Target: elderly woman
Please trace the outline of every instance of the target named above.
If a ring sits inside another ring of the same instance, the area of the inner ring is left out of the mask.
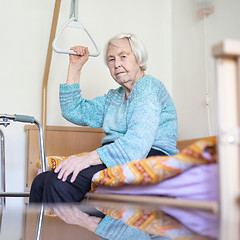
[[[95,173],[107,167],[124,164],[136,160],[158,155],[174,155],[179,151],[176,149],[177,129],[177,116],[174,104],[164,85],[157,79],[149,75],[145,75],[147,55],[145,48],[141,42],[132,34],[120,34],[110,39],[106,46],[105,61],[113,79],[121,86],[115,90],[111,90],[105,95],[91,100],[87,100],[82,97],[79,82],[81,71],[89,56],[88,48],[80,46],[73,47],[72,49],[78,55],[70,55],[70,61],[68,70],[67,83],[60,85],[60,100],[63,117],[69,121],[78,125],[98,128],[101,127],[106,135],[102,141],[102,146],[94,151],[90,152],[86,155],[78,157],[70,157],[66,160],[62,162],[52,171],[43,173],[37,176],[32,185],[30,196],[30,202],[80,202],[86,193],[89,191],[92,177]]]

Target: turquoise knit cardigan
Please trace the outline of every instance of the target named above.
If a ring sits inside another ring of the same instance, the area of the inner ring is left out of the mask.
[[[146,75],[135,84],[128,98],[125,98],[125,90],[122,86],[114,90],[113,89],[103,96],[94,98],[93,100],[84,99],[81,95],[79,84],[68,85],[64,84],[60,84],[60,103],[63,117],[72,123],[83,126],[88,126],[96,128],[101,127],[106,135],[102,140],[102,144],[112,142],[109,144],[98,148],[97,151],[101,159],[107,167],[124,164],[134,160],[146,158],[151,148],[161,151],[168,155],[173,155],[179,152],[176,148],[177,132],[177,116],[175,107],[171,97],[162,82],[150,75]]]

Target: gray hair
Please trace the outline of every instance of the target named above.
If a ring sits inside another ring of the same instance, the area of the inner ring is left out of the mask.
[[[111,38],[108,42],[105,47],[104,58],[106,64],[107,66],[107,52],[109,44],[114,44],[114,41],[125,38],[128,39],[129,42],[132,50],[136,58],[137,63],[139,64],[142,71],[145,71],[147,67],[146,64],[148,56],[147,51],[144,45],[143,44],[134,34],[130,33],[121,33]]]

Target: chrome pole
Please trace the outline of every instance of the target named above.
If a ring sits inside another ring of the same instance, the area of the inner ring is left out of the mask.
[[[2,132],[0,128],[0,138],[1,144],[0,142],[1,148],[1,192],[5,192],[6,189],[5,188],[6,184],[5,186],[5,141],[3,132]],[[5,197],[1,197],[1,205],[4,206],[5,206]]]
[[[40,208],[40,211],[38,216],[38,220],[36,232],[36,236],[35,238],[36,240],[40,240],[41,239],[42,227],[43,220],[44,210],[44,205],[42,204]]]
[[[40,151],[41,167],[42,172],[45,172],[46,170],[46,163],[44,142],[44,135],[43,130],[40,123],[36,120],[35,119],[34,123],[37,127],[39,132],[39,139]]]

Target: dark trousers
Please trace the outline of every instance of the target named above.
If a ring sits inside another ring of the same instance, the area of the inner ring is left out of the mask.
[[[30,194],[30,200],[29,198],[30,203],[38,203],[43,202],[47,203],[70,202],[81,202],[85,195],[90,190],[91,186],[91,180],[93,176],[96,172],[101,171],[107,167],[103,164],[99,164],[101,165],[92,166],[81,171],[78,175],[75,181],[72,184],[70,181],[72,174],[70,174],[65,182],[57,178],[58,174],[54,173],[54,171],[47,171],[40,174],[35,178],[32,184]],[[162,156],[166,155],[162,152],[154,149],[151,149],[147,157],[154,156]]]

